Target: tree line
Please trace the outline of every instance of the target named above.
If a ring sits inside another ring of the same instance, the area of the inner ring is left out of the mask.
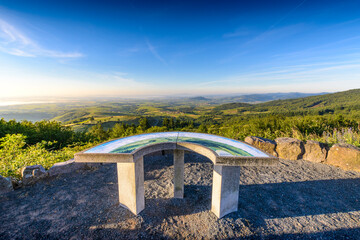
[[[175,131],[182,131],[199,132],[219,135],[235,139],[242,140],[249,135],[274,139],[278,137],[292,137],[304,140],[315,140],[332,144],[340,142],[349,143],[360,147],[360,128],[358,120],[349,116],[328,114],[316,116],[308,115],[287,116],[281,115],[264,115],[260,116],[252,115],[244,115],[228,117],[217,119],[210,115],[205,115],[196,119],[186,118],[173,118],[167,117],[163,118],[156,124],[151,124],[148,118],[144,117],[140,118],[137,124],[116,123],[112,128],[105,129],[101,122],[84,131],[76,132],[71,128],[54,121],[41,121],[33,123],[29,121],[0,120],[0,175],[7,176],[19,177],[21,168],[28,165],[40,164],[47,168],[51,167],[54,163],[67,160],[73,157],[74,153],[111,139],[124,137],[136,134],[156,132]]]

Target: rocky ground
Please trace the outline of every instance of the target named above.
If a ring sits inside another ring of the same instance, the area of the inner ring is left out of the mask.
[[[347,172],[331,166],[299,160],[281,160],[277,167],[241,167],[241,173],[239,199],[239,211],[218,219],[210,212],[211,194],[212,165],[210,161],[196,154],[187,154],[185,169],[185,199],[172,199],[173,187],[172,181],[173,171],[171,155],[161,156],[150,156],[145,158],[145,183],[146,209],[136,216],[118,204],[116,168],[114,164],[98,165],[97,167],[43,179],[34,185],[21,188],[0,196],[0,239],[136,239],[140,238],[167,239],[229,239],[233,238],[256,239],[360,239],[360,172]]]

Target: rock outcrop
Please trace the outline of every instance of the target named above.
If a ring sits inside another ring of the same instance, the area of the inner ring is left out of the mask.
[[[325,163],[339,167],[345,170],[353,170],[360,171],[360,148],[354,146],[349,144],[334,144],[330,149]]]
[[[278,158],[293,160],[297,160],[302,158],[305,151],[303,142],[297,139],[282,137],[284,138],[279,138],[275,139],[276,144],[277,142],[276,151],[278,153]]]
[[[12,191],[13,189],[13,187],[12,182],[10,177],[6,178],[0,175],[0,194]]]
[[[46,171],[42,165],[34,165],[30,166],[27,166],[22,169],[22,172],[21,170],[23,184],[27,185],[33,183],[40,178],[46,176]]]
[[[306,160],[313,162],[319,162],[317,163],[324,162],[325,162],[327,155],[328,149],[326,144],[311,140],[309,140],[304,144],[305,154],[303,155],[303,159]]]
[[[253,136],[249,136],[245,138],[245,142],[255,147],[256,147],[265,152],[276,157],[278,156],[278,155],[275,149],[276,149],[276,143],[275,141],[264,138]]]

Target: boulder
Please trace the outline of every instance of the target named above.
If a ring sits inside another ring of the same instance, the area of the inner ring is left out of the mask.
[[[278,138],[274,140],[277,144],[276,149],[277,154],[278,152],[278,157],[282,158],[283,159],[296,160],[301,159],[305,151],[304,150],[304,146],[303,142],[297,139],[284,137],[282,138]]]
[[[27,166],[21,169],[23,170],[21,171],[22,177],[22,181],[25,185],[34,183],[37,180],[41,178],[46,176],[46,171],[43,167],[42,165],[33,165],[31,166]]]
[[[10,178],[10,179],[12,183],[13,189],[16,189],[22,187],[22,181],[18,179],[11,177]]]
[[[349,144],[334,144],[330,149],[325,163],[339,167],[345,170],[353,170],[360,171],[360,148],[354,146]]]
[[[13,187],[12,182],[10,177],[8,177],[6,178],[0,175],[0,194],[1,194],[12,191],[13,189]]]
[[[275,141],[264,138],[253,136],[249,136],[245,138],[245,142],[267,153],[276,157],[278,156],[278,155],[275,149],[276,149],[276,143]]]
[[[303,155],[303,159],[308,161],[320,163],[321,162],[325,162],[327,155],[328,149],[327,145],[316,141],[310,140],[308,140],[304,145],[305,150],[305,154]]]
[[[92,163],[94,164],[88,163],[79,163],[74,161],[76,160],[73,159],[71,159],[67,161],[54,164],[48,171],[48,175],[50,176],[54,176],[67,173],[72,172],[79,170],[86,169],[92,169],[99,165],[99,163]]]

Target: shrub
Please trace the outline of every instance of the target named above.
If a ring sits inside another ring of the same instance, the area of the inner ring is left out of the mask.
[[[41,164],[45,169],[49,169],[53,164],[71,159],[75,153],[94,145],[96,143],[78,144],[72,146],[66,147],[60,150],[47,150],[48,147],[54,144],[54,142],[50,142],[42,141],[35,144],[26,146],[26,136],[19,134],[7,134],[6,136],[0,139],[0,175],[7,177],[8,176],[12,176],[20,179],[21,173],[21,168],[31,165]]]

